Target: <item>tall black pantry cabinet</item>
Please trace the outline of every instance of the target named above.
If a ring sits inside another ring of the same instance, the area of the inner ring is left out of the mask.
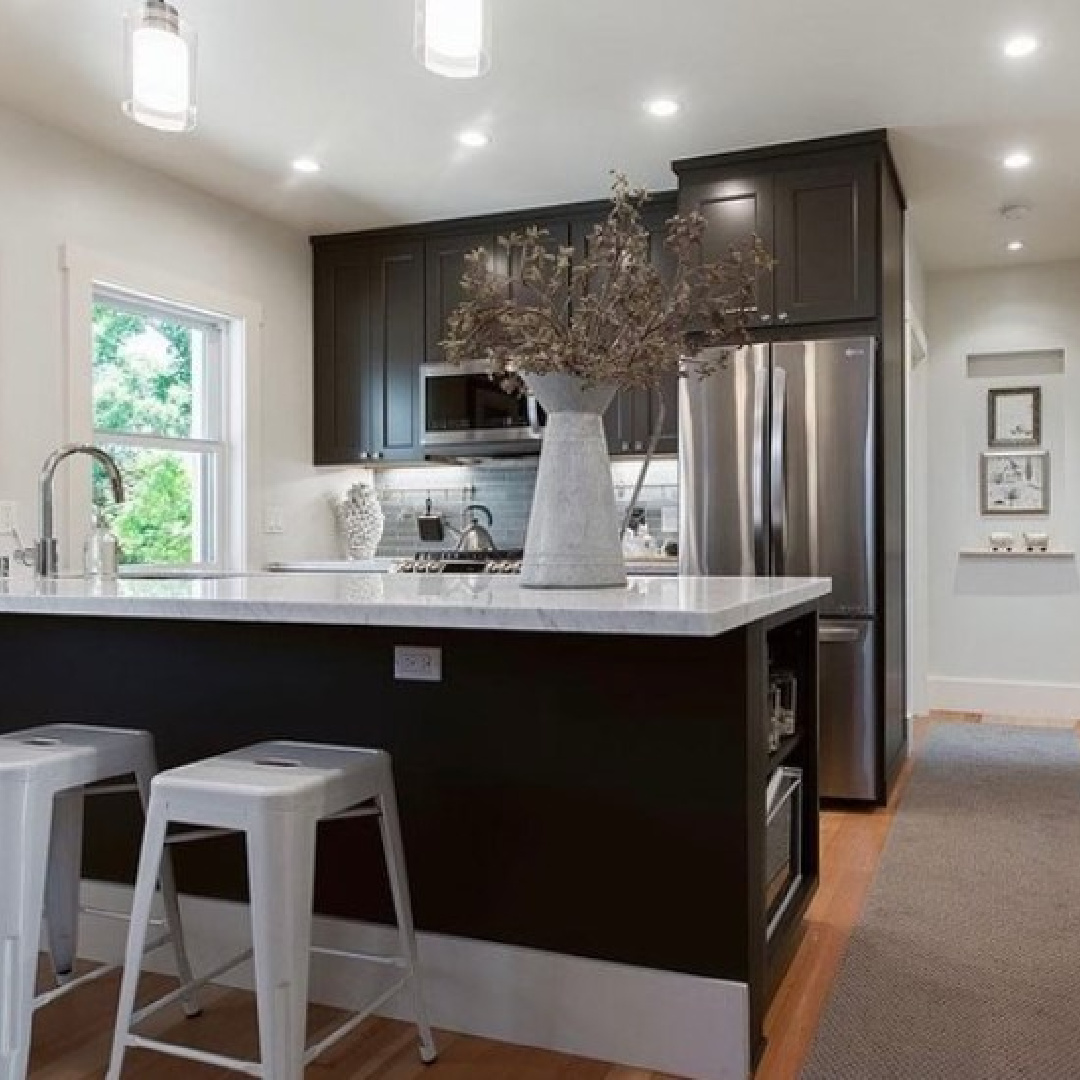
[[[876,447],[875,561],[876,566],[874,699],[875,802],[885,803],[904,756],[907,744],[906,703],[905,533],[904,198],[884,130],[677,161],[680,212],[699,211],[707,218],[706,256],[720,256],[732,245],[757,234],[776,257],[776,266],[761,274],[752,338],[763,343],[847,336],[872,336],[877,340]],[[827,693],[843,692],[830,682],[829,644],[823,644],[822,678]],[[822,771],[825,796],[830,794],[826,769]]]

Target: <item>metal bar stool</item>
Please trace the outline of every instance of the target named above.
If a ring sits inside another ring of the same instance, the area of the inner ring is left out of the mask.
[[[77,978],[74,974],[80,910],[111,918],[127,918],[120,913],[79,907],[85,797],[138,792],[145,812],[156,767],[151,736],[147,732],[59,723],[0,736],[0,847],[6,870],[0,877],[0,1080],[24,1080],[28,1071],[33,1011],[80,987],[116,970],[116,966],[103,966]],[[181,980],[190,984],[192,976],[185,950],[171,862],[161,864],[160,880],[164,904],[166,933],[145,945],[147,952],[172,943]],[[35,997],[43,910],[56,987]],[[195,1015],[198,1006],[191,992],[184,998],[188,1015]],[[135,783],[100,785],[132,775]],[[158,882],[158,873],[148,884],[151,902]]]
[[[422,1061],[434,1062],[436,1051],[423,1000],[415,936],[390,757],[382,751],[275,740],[159,774],[154,779],[137,883],[113,1049],[107,1080],[119,1080],[127,1047],[148,1049],[270,1080],[302,1080],[304,1067],[340,1041],[406,986],[411,986]],[[137,1012],[135,1003],[154,882],[166,845],[219,836],[231,832],[243,833],[247,841],[253,948]],[[398,925],[400,956],[388,957],[312,947],[311,938],[317,823],[361,816],[378,816]],[[254,956],[260,1061],[247,1061],[140,1036],[133,1030],[151,1016]],[[398,967],[401,976],[373,1002],[310,1048],[306,1046],[306,1019],[311,952]],[[196,827],[194,831],[168,836],[172,822]]]

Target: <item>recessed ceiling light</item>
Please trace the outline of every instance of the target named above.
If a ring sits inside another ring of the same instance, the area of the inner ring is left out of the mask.
[[[1004,52],[1007,57],[1013,59],[1025,58],[1037,52],[1040,47],[1039,39],[1031,35],[1019,35],[1007,40],[1004,46]]]
[[[1023,241],[1018,240],[1014,240],[1007,243],[1007,250],[1011,252],[1018,252],[1023,250],[1025,245],[1024,245]]]
[[[465,131],[458,135],[458,142],[463,146],[468,148],[477,149],[485,147],[490,143],[490,136],[483,132],[477,131]]]
[[[319,162],[312,158],[308,157],[301,157],[296,159],[292,163],[292,167],[294,171],[304,174],[315,174],[321,171],[321,166]]]
[[[652,116],[660,118],[667,118],[676,115],[680,110],[680,105],[676,100],[665,98],[660,98],[647,103],[645,108]]]
[[[1032,159],[1030,154],[1024,151],[1015,151],[1007,155],[1004,159],[1003,163],[1006,168],[1015,170],[1026,168],[1032,164]]]

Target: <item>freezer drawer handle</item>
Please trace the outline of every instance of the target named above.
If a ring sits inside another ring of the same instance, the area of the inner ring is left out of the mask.
[[[829,644],[840,643],[854,643],[860,639],[861,631],[857,628],[822,627],[819,632],[819,639],[821,643]]]

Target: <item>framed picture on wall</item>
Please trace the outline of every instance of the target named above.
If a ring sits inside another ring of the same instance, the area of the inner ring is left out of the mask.
[[[1045,515],[1050,512],[1050,453],[1045,451],[1022,452],[991,452],[982,454],[980,471],[981,511],[983,515],[1005,515],[1024,516]]]
[[[989,390],[989,445],[996,448],[1015,447],[1036,447],[1042,444],[1042,395],[1040,387],[993,389]]]

